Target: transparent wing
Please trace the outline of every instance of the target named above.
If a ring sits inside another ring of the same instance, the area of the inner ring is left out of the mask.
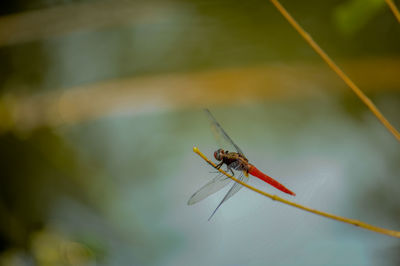
[[[240,190],[243,186],[240,184],[236,182],[234,182],[234,183],[230,189],[219,204],[216,208],[211,215],[208,220],[210,221],[210,220],[222,204],[225,202]],[[243,182],[247,182],[249,178],[245,176],[244,175],[242,171],[240,175],[237,179]]]
[[[210,195],[220,190],[228,184],[231,180],[231,179],[221,173],[221,174],[218,175],[213,179],[202,187],[189,198],[187,205],[192,205],[204,199]]]
[[[234,147],[237,152],[244,156],[244,154],[241,149],[237,146],[229,136],[224,130],[220,124],[217,121],[208,109],[204,109],[205,112],[208,116],[213,127],[218,133],[220,135],[232,146]]]

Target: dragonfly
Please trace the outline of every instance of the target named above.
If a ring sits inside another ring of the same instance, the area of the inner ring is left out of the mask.
[[[204,109],[205,112],[209,118],[212,126],[215,130],[218,136],[222,137],[228,145],[232,147],[235,151],[230,152],[221,148],[217,149],[214,153],[214,158],[219,162],[216,167],[218,169],[225,165],[226,169],[226,172],[230,172],[234,177],[235,173],[233,170],[240,172],[239,173],[238,179],[243,182],[247,182],[249,178],[249,174],[260,179],[279,190],[293,196],[296,194],[277,181],[264,173],[250,163],[242,151],[235,143],[225,131],[208,109]],[[221,173],[214,178],[193,194],[188,201],[188,205],[192,205],[204,199],[220,190],[230,183],[231,179],[223,174]],[[223,198],[211,215],[208,220],[212,218],[221,205],[239,191],[243,186],[236,182],[232,186]]]

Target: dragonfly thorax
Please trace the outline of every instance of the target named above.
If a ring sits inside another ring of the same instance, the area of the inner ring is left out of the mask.
[[[230,168],[241,171],[246,170],[246,172],[249,167],[248,160],[244,156],[239,153],[235,152],[231,152],[221,149],[219,149],[213,153],[216,160],[221,161],[220,165],[225,164]]]

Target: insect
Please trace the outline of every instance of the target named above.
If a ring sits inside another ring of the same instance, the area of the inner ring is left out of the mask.
[[[274,179],[262,172],[249,162],[242,151],[229,136],[217,121],[208,109],[204,110],[209,117],[212,125],[216,130],[217,134],[221,136],[229,145],[233,147],[235,151],[231,152],[220,148],[214,152],[214,158],[219,162],[216,167],[218,169],[224,165],[226,166],[228,172],[235,176],[234,170],[241,172],[238,179],[245,183],[248,180],[249,174],[260,179],[285,193],[295,196],[293,192]],[[231,179],[223,174],[219,174],[193,194],[188,201],[188,205],[194,204],[204,199],[210,195],[218,191],[230,183]],[[236,193],[243,187],[240,184],[235,182],[208,219],[210,220],[222,204]]]

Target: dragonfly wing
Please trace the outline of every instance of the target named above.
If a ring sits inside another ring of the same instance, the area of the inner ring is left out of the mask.
[[[222,204],[230,198],[240,190],[243,186],[240,184],[236,182],[234,182],[234,183],[230,189],[219,204],[216,208],[211,215],[208,220],[210,220]],[[243,182],[247,182],[247,181],[249,178],[243,175],[243,171],[237,179]]]
[[[229,142],[236,150],[239,153],[244,156],[243,152],[242,151],[233,141],[229,136],[224,130],[222,127],[217,121],[208,109],[203,110],[205,111],[209,118],[212,124],[212,125],[220,135],[222,135],[225,140]]]
[[[204,199],[210,195],[218,191],[227,185],[231,180],[230,178],[226,176],[221,173],[221,174],[218,175],[213,179],[202,187],[189,198],[187,205],[192,205]]]

